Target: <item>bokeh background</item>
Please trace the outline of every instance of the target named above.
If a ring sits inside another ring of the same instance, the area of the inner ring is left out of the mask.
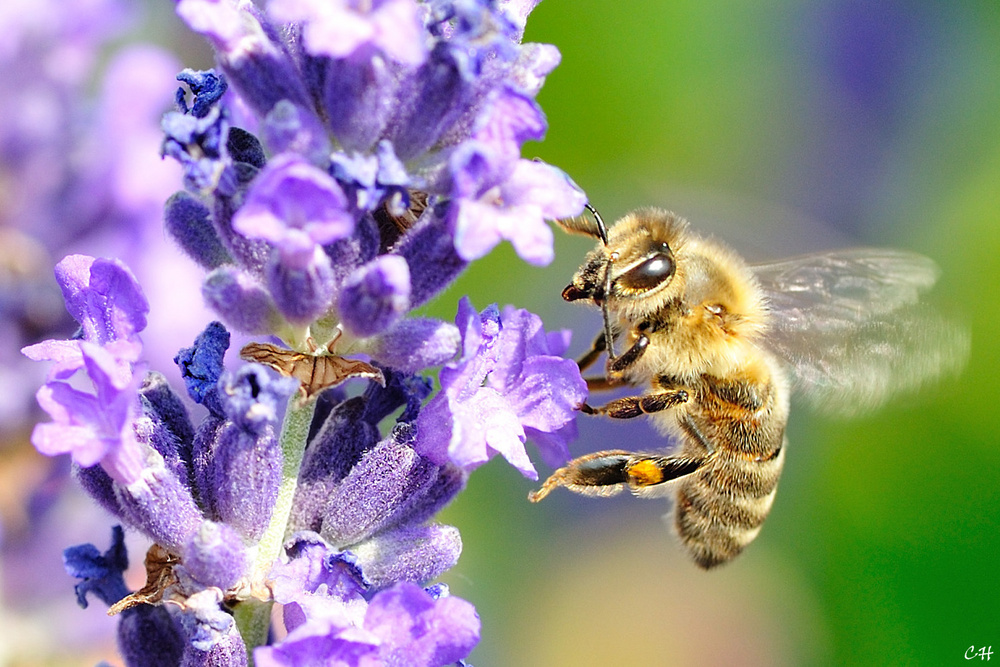
[[[772,513],[757,541],[733,563],[706,574],[689,562],[663,522],[665,501],[622,497],[603,501],[557,491],[539,506],[526,502],[532,484],[498,459],[474,473],[466,490],[440,519],[461,529],[465,545],[461,563],[444,577],[454,593],[475,603],[483,621],[483,639],[470,660],[478,667],[520,665],[669,665],[950,664],[963,662],[969,647],[1000,646],[1000,444],[998,433],[1000,224],[1000,6],[993,0],[954,2],[907,0],[638,0],[544,0],[529,20],[526,40],[556,43],[564,57],[538,97],[551,123],[547,139],[525,150],[567,170],[609,221],[642,204],[672,208],[754,261],[851,245],[888,245],[925,253],[941,264],[942,277],[929,300],[972,329],[972,356],[965,372],[859,421],[833,421],[794,409],[785,470]],[[116,660],[106,648],[81,649],[102,611],[75,609],[57,550],[71,542],[107,544],[109,521],[87,515],[65,499],[44,524],[29,524],[23,493],[6,497],[0,587],[0,664],[93,664],[97,658]],[[585,350],[600,325],[599,315],[558,298],[590,242],[557,234],[555,263],[542,269],[527,266],[506,246],[476,264],[426,312],[451,319],[459,296],[470,294],[476,306],[511,303],[542,314],[549,327],[574,330],[574,354]],[[653,449],[669,446],[647,424],[581,419],[574,455],[605,448]],[[207,67],[209,53],[178,26],[161,2],[134,33],[168,46],[187,66]],[[49,477],[22,447],[25,431],[6,431],[0,454],[0,491]],[[49,651],[34,662],[9,647],[31,641]],[[56,615],[41,603],[58,586],[69,604]]]

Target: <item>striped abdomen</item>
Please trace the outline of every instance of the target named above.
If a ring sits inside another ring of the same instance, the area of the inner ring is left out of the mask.
[[[731,560],[756,537],[771,508],[784,460],[784,445],[767,456],[749,458],[737,451],[719,449],[714,452],[697,472],[678,481],[676,492],[675,526],[680,538],[698,564],[706,569]]]

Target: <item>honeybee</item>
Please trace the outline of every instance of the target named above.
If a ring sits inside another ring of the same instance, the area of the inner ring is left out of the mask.
[[[604,329],[578,363],[583,370],[607,353],[605,376],[587,379],[591,391],[626,386],[644,387],[642,394],[617,398],[599,407],[583,404],[582,412],[625,420],[649,414],[658,429],[680,445],[671,453],[636,453],[624,450],[601,451],[579,457],[555,472],[529,498],[535,503],[560,486],[582,494],[610,496],[626,488],[640,496],[674,495],[674,527],[696,564],[708,569],[734,559],[758,534],[774,500],[786,450],[785,431],[793,390],[827,412],[850,415],[872,410],[898,392],[912,390],[931,378],[959,370],[969,352],[967,331],[919,304],[917,296],[935,283],[939,271],[930,259],[906,251],[855,248],[751,266],[719,241],[694,234],[684,219],[663,209],[637,209],[608,229],[593,208],[594,218],[560,221],[564,229],[600,239],[561,294],[565,300],[587,302],[603,309]],[[613,344],[621,340],[625,351],[616,356]]]

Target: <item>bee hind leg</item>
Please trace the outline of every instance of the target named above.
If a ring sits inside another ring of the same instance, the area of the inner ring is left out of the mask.
[[[608,450],[581,456],[554,472],[537,491],[530,493],[528,497],[531,502],[539,502],[555,488],[562,487],[583,495],[612,496],[627,487],[634,493],[640,493],[648,487],[661,484],[695,472],[705,462],[704,458],[698,459],[675,456],[667,456],[635,454],[622,450]]]

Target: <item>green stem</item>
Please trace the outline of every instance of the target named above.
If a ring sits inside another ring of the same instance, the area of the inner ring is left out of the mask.
[[[303,400],[297,392],[289,401],[279,442],[283,453],[282,479],[270,522],[258,545],[256,557],[251,574],[251,581],[257,584],[264,582],[272,566],[281,554],[307,439],[315,408],[315,400]],[[239,603],[234,611],[234,616],[251,658],[253,649],[266,643],[270,620],[271,601],[251,599]]]

